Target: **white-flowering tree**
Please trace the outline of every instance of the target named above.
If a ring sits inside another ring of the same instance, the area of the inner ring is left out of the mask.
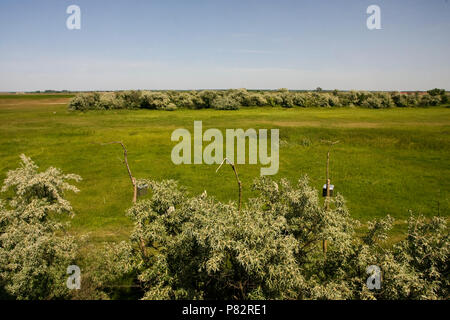
[[[135,109],[139,108],[163,110],[175,110],[181,108],[211,108],[225,110],[235,110],[240,107],[277,106],[292,108],[296,106],[303,107],[327,107],[356,106],[370,108],[381,108],[423,106],[434,106],[448,103],[449,95],[442,89],[433,89],[420,97],[409,94],[401,94],[397,92],[377,92],[357,91],[341,92],[334,90],[331,94],[321,89],[307,92],[297,92],[286,89],[280,89],[276,91],[269,91],[249,92],[243,88],[241,89],[192,91],[188,92],[171,90],[161,91],[135,91],[137,90],[100,93],[95,92],[89,93],[80,93],[71,100],[68,106],[70,110],[82,110]]]
[[[127,258],[113,262],[123,265],[126,270],[133,270],[145,293],[143,299],[440,299],[448,297],[448,258],[449,240],[445,219],[439,218],[427,221],[423,218],[410,218],[408,237],[390,249],[383,245],[394,220],[390,217],[370,222],[366,234],[358,236],[354,230],[360,224],[350,217],[343,198],[339,195],[332,199],[328,209],[320,203],[317,191],[310,187],[306,176],[294,186],[286,180],[276,181],[265,178],[256,181],[253,187],[260,194],[240,209],[235,203],[220,203],[205,193],[192,198],[174,181],[148,182],[153,192],[152,199],[140,201],[127,211],[135,224],[127,254],[120,255]],[[382,270],[382,284],[380,290],[370,290],[366,283],[368,277],[367,268],[373,264]],[[322,250],[322,240],[328,240],[328,249],[325,254]]]
[[[98,109],[98,105],[100,101],[100,94],[95,92],[93,93],[81,93],[72,98],[68,106],[69,110],[75,110],[84,111],[94,109]]]
[[[309,185],[307,177],[302,178],[294,185],[283,179],[277,182],[266,177],[255,181],[253,188],[257,195],[240,208],[235,202],[222,203],[207,195],[206,191],[201,195],[192,197],[174,181],[161,181],[141,180],[152,189],[152,198],[135,203],[127,213],[135,224],[129,242],[111,244],[97,252],[94,259],[87,259],[82,288],[70,297],[66,284],[68,266],[74,263],[77,251],[75,239],[65,234],[63,225],[51,217],[56,214],[73,214],[71,204],[63,197],[66,191],[79,192],[68,180],[80,181],[79,175],[64,174],[58,169],[50,168],[43,172],[23,154],[20,168],[8,172],[1,191],[6,193],[8,201],[0,201],[0,298],[35,299],[79,298],[100,299],[113,298],[123,283],[141,286],[134,293],[145,299],[449,299],[449,235],[445,218],[437,217],[429,218],[410,216],[406,238],[391,247],[384,245],[394,220],[389,217],[369,222],[366,234],[358,234],[354,231],[360,224],[351,218],[342,196],[337,195],[324,206],[319,199],[318,192]],[[377,266],[381,271],[381,286],[374,290],[367,286],[368,266]],[[321,247],[323,239],[328,241],[327,251]]]
[[[219,110],[235,110],[239,109],[240,105],[239,101],[235,99],[235,97],[231,95],[226,95],[224,96],[218,96],[212,101],[211,106],[213,108]]]
[[[53,214],[73,214],[71,205],[64,197],[65,191],[79,192],[77,188],[69,183],[70,179],[78,182],[81,178],[77,175],[71,174],[64,174],[58,169],[52,167],[43,172],[37,172],[38,168],[29,157],[21,155],[22,164],[19,168],[8,172],[3,184],[1,191],[10,193],[10,200],[0,202],[0,287],[10,297],[18,299],[43,299],[62,298],[68,296],[68,290],[66,286],[66,271],[68,266],[73,263],[77,247],[74,238],[64,233],[64,225],[51,218]]]

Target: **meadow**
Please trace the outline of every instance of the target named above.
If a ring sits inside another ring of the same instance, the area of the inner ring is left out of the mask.
[[[217,165],[174,165],[171,160],[171,150],[176,143],[170,140],[172,130],[184,127],[192,132],[194,120],[203,120],[203,130],[216,127],[224,132],[227,128],[280,129],[280,170],[274,178],[286,178],[293,181],[308,173],[313,186],[320,190],[325,181],[327,145],[321,140],[340,140],[331,151],[331,180],[336,192],[343,193],[352,216],[364,222],[388,214],[396,218],[395,233],[401,238],[410,210],[428,216],[438,215],[448,216],[450,205],[448,197],[450,189],[450,110],[447,106],[424,108],[365,109],[359,108],[309,108],[245,107],[235,111],[205,109],[201,110],[180,109],[172,112],[157,110],[143,110],[69,111],[67,107],[71,95],[49,95],[0,95],[0,180],[4,179],[7,171],[18,166],[21,152],[31,157],[42,170],[52,166],[60,168],[67,173],[76,173],[84,178],[78,185],[80,193],[66,195],[73,205],[76,215],[71,221],[70,231],[79,235],[89,233],[92,242],[115,241],[128,238],[132,223],[124,213],[131,205],[133,191],[123,160],[123,153],[120,145],[100,145],[112,141],[122,141],[128,148],[128,159],[133,175],[139,178],[176,179],[193,194],[205,191],[221,200],[237,200],[237,192],[232,170],[227,168],[216,173]],[[251,186],[253,179],[259,176],[260,165],[239,165],[238,169],[243,186],[243,200],[252,196]]]

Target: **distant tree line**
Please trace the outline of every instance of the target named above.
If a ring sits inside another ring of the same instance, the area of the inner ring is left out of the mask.
[[[319,88],[312,92],[289,91],[288,89],[281,89],[274,91],[248,91],[244,89],[187,91],[138,91],[134,90],[115,92],[101,92],[80,93],[69,102],[69,110],[99,110],[122,109],[149,109],[173,111],[179,108],[196,109],[202,109],[207,108],[221,110],[236,110],[242,107],[257,107],[268,106],[289,108],[298,107],[358,107],[376,109],[398,107],[427,107],[449,103],[449,94],[443,89],[436,89],[430,90],[426,93],[422,92],[403,93],[397,92],[339,91],[335,90],[328,93]]]

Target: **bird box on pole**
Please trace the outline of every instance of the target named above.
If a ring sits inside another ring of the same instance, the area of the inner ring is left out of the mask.
[[[329,196],[333,196],[334,185],[330,184],[329,185]],[[325,197],[327,196],[327,184],[324,184],[323,187],[323,191],[322,196]]]

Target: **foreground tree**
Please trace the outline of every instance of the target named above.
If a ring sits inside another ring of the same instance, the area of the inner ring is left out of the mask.
[[[74,239],[64,233],[64,226],[51,217],[56,214],[73,214],[70,204],[64,197],[64,191],[79,191],[67,181],[82,179],[76,175],[67,175],[54,168],[38,173],[36,165],[23,154],[21,167],[8,173],[1,191],[7,192],[8,202],[0,202],[0,297],[23,299],[57,299],[61,298],[96,299],[116,298],[121,287],[133,286],[133,298],[154,299],[449,299],[449,235],[445,218],[437,217],[430,219],[412,216],[408,223],[408,232],[405,239],[390,247],[384,244],[394,220],[390,217],[369,222],[367,233],[359,234],[354,230],[361,225],[351,218],[342,196],[338,195],[322,206],[317,191],[309,185],[307,177],[302,178],[294,185],[283,179],[277,182],[267,178],[256,180],[252,188],[258,195],[242,206],[233,202],[222,203],[204,193],[193,198],[174,181],[143,181],[152,189],[152,198],[136,202],[127,212],[135,224],[129,241],[107,246],[96,253],[95,258],[87,259],[84,271],[82,289],[70,295],[66,286],[66,270],[75,260],[77,245]],[[379,268],[381,285],[374,289],[369,286],[367,271]],[[328,251],[322,251],[321,242],[328,241]]]
[[[21,155],[22,164],[18,169],[9,171],[2,187],[1,192],[10,192],[11,197],[8,202],[0,202],[0,286],[5,294],[13,298],[22,299],[48,299],[63,298],[68,296],[68,290],[66,286],[66,271],[68,266],[73,263],[76,253],[76,243],[73,237],[64,234],[64,225],[55,221],[51,216],[55,214],[73,214],[71,205],[64,197],[64,191],[79,192],[76,187],[68,183],[69,180],[79,181],[81,177],[71,174],[64,174],[58,169],[52,167],[43,172],[37,172],[38,168],[29,157]]]
[[[381,299],[436,299],[448,297],[448,259],[449,241],[445,218],[435,218],[429,223],[423,218],[410,218],[407,238],[392,248],[386,248],[383,244],[394,220],[389,217],[371,222],[365,235],[357,236],[354,230],[359,224],[350,217],[343,198],[339,195],[331,200],[329,211],[320,203],[317,191],[310,187],[306,176],[293,186],[286,180],[276,182],[266,178],[255,181],[254,188],[260,194],[239,211],[235,203],[222,203],[204,194],[191,198],[174,181],[150,182],[153,193],[152,199],[140,201],[129,210],[128,215],[134,220],[134,228],[124,263],[133,269],[144,290],[144,299]],[[378,290],[369,290],[366,283],[368,277],[367,268],[373,264],[382,270],[382,287]],[[325,257],[320,244],[325,239],[330,243]]]

